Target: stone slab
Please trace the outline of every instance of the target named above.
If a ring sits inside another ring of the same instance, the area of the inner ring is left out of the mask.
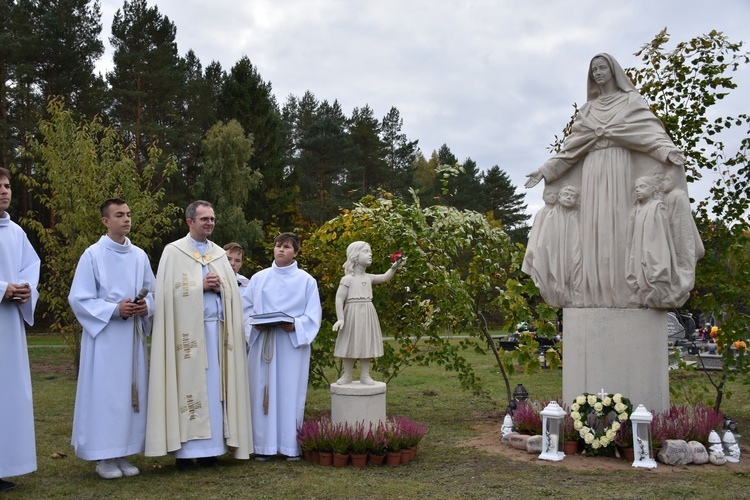
[[[609,393],[620,393],[632,401],[634,408],[641,403],[653,413],[665,411],[669,406],[668,350],[667,339],[667,311],[650,309],[578,308],[564,308],[565,327],[563,335],[563,400],[568,406],[579,395],[585,392],[597,394],[603,389]]]

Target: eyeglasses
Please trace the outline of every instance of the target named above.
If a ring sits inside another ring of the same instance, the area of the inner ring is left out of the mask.
[[[202,217],[195,220],[199,221],[197,222],[204,223],[211,222],[216,223],[216,221],[217,221],[215,217]]]

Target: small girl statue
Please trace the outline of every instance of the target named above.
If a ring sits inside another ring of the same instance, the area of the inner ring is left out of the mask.
[[[337,320],[332,329],[339,332],[335,345],[334,356],[343,358],[344,374],[335,384],[349,384],[352,380],[352,373],[355,360],[360,361],[360,384],[372,385],[376,382],[369,376],[370,359],[383,356],[382,334],[377,313],[372,303],[372,285],[388,282],[395,274],[396,270],[405,263],[406,257],[399,257],[386,273],[377,275],[365,273],[365,268],[372,263],[372,252],[369,243],[357,241],[348,245],[346,253],[347,259],[344,265],[345,275],[340,282],[335,301]]]

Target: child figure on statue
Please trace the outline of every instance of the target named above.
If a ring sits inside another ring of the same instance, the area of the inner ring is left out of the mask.
[[[336,296],[335,303],[337,320],[332,329],[338,332],[333,356],[343,358],[344,375],[335,383],[342,385],[352,382],[352,371],[356,360],[360,361],[360,383],[373,386],[374,380],[369,376],[370,359],[383,355],[382,335],[377,313],[372,303],[372,285],[388,282],[395,274],[396,270],[405,263],[406,257],[399,257],[386,273],[377,275],[365,273],[366,267],[372,263],[372,252],[369,243],[358,241],[350,244],[347,248],[347,259],[344,265],[345,275],[341,280]]]

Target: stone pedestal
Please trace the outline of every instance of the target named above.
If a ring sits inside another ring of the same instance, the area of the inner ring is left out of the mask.
[[[340,385],[335,383],[330,385],[331,397],[331,419],[334,424],[347,422],[351,425],[364,421],[365,429],[369,428],[370,423],[377,427],[379,421],[386,421],[386,383],[376,381],[374,385],[363,385],[358,380],[348,384]]]
[[[667,312],[661,310],[641,309],[564,308],[563,354],[563,401],[569,406],[577,396],[585,392],[597,394],[603,389],[609,393],[620,393],[632,401],[634,408],[641,403],[654,414],[668,409],[670,400],[669,393],[667,332]]]

